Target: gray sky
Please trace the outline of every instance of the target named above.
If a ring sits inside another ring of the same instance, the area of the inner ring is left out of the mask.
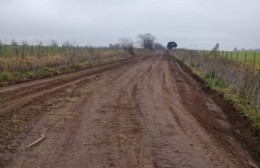
[[[137,34],[146,33],[150,33],[156,36],[157,41],[165,45],[170,40],[176,41],[180,47],[203,49],[210,49],[219,41],[221,49],[233,49],[234,47],[255,48],[260,48],[260,0],[175,0],[0,0],[0,40],[8,42],[12,39],[19,41],[26,40],[31,42],[40,41],[48,42],[51,38],[61,42],[67,40],[76,42],[83,45],[106,45],[117,42],[120,37],[127,37],[136,41]]]

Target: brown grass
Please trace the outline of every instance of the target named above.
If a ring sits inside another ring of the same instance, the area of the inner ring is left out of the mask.
[[[130,54],[123,50],[96,49],[95,50],[92,49],[88,52],[83,52],[80,50],[77,52],[51,55],[41,56],[33,56],[35,55],[29,56],[19,57],[15,56],[11,57],[0,57],[0,86],[4,86],[17,83],[35,79],[57,75],[94,66],[116,61],[127,58],[131,56]]]
[[[236,103],[244,114],[252,120],[256,125],[260,125],[260,71],[256,70],[244,65],[230,61],[214,55],[209,57],[205,55],[199,53],[195,51],[184,50],[180,50],[172,54],[177,58],[185,62],[194,69],[198,69],[203,77],[206,79],[210,86],[215,88],[221,92],[225,93],[225,99],[228,101],[232,101]]]

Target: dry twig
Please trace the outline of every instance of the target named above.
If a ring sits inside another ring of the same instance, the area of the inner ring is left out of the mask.
[[[43,130],[42,136],[38,139],[32,143],[27,146],[26,145],[26,149],[28,149],[38,144],[44,140],[46,138],[48,138],[44,135],[44,131]]]

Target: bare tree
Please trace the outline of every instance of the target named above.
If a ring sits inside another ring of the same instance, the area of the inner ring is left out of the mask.
[[[69,48],[71,45],[69,41],[64,41],[62,45],[62,47],[67,48]]]
[[[50,45],[55,48],[58,47],[58,42],[57,41],[52,39],[50,42]]]
[[[121,44],[117,43],[114,44],[110,43],[109,46],[110,49],[116,49],[116,50],[121,48]]]
[[[22,45],[27,46],[30,44],[25,40],[24,39],[21,43]]]
[[[139,34],[138,37],[140,45],[146,50],[153,50],[153,46],[155,41],[155,36],[153,36],[153,35],[149,33],[144,33],[146,34]]]
[[[14,40],[12,40],[11,43],[12,46],[17,46],[19,44]]]
[[[160,43],[154,43],[153,48],[156,50],[166,50],[166,48]]]
[[[128,45],[133,45],[133,41],[130,40],[132,39],[126,38],[120,38],[119,40],[120,44],[123,48],[126,47],[130,46]]]
[[[111,43],[109,43],[109,48],[113,50],[114,49],[114,45]]]
[[[119,40],[120,42],[120,46],[126,51],[132,55],[134,55],[134,49],[133,44],[134,44],[132,40],[128,38],[121,38]]]

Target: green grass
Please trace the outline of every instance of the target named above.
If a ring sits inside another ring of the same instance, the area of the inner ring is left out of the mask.
[[[38,69],[34,70],[22,71],[1,71],[0,74],[0,86],[6,86],[12,84],[24,82],[31,80],[38,79],[46,77],[54,76],[60,74],[69,73],[67,72],[72,72],[88,68],[92,67],[106,64],[114,62],[121,60],[121,59],[117,58],[119,59],[103,59],[92,62],[82,62],[74,63],[69,65],[65,65],[53,68],[45,67]]]
[[[38,77],[40,78],[43,77],[52,75],[53,73],[49,68],[45,67],[40,69],[28,71],[23,72],[19,71],[12,71],[14,72],[6,71],[0,72],[0,86],[4,86],[9,84],[13,84],[19,82],[28,81],[26,80],[32,79]]]
[[[242,95],[238,94],[234,89],[232,89],[225,84],[224,80],[218,77],[214,74],[211,74],[204,72],[197,68],[191,66],[191,65],[187,65],[190,66],[193,72],[194,73],[205,80],[206,81],[206,85],[212,89],[215,90],[223,95],[225,101],[233,103],[240,110],[241,114],[247,117],[252,122],[255,127],[260,129],[260,114],[259,116],[260,111],[253,105]]]
[[[258,110],[252,105],[250,103],[244,96],[240,95],[234,90],[230,88],[225,84],[224,80],[218,77],[213,74],[203,73],[202,77],[206,80],[207,85],[211,88],[220,92],[224,95],[224,99],[228,102],[232,102],[239,106],[239,107],[245,116],[246,116],[256,125],[254,126],[260,127],[260,117],[258,114]]]
[[[17,83],[40,78],[78,70],[93,66],[115,61],[120,59],[129,58],[132,54],[122,49],[112,49],[99,47],[99,48],[88,47],[69,46],[64,47],[54,46],[44,46],[22,45],[6,45],[0,44],[0,86],[4,86]]]
[[[255,61],[258,66],[260,65],[260,52],[246,51],[240,51],[234,52],[228,51],[226,52],[220,52],[221,57],[231,60],[236,61],[243,63],[252,64],[254,63],[254,53],[255,55]]]
[[[260,69],[260,52],[250,51],[220,51],[218,56],[225,59],[234,61],[239,63],[248,65],[252,67],[254,66],[254,53],[255,55],[255,67],[256,69]],[[210,51],[200,51],[198,52],[204,55],[206,54],[206,55],[210,53]]]

